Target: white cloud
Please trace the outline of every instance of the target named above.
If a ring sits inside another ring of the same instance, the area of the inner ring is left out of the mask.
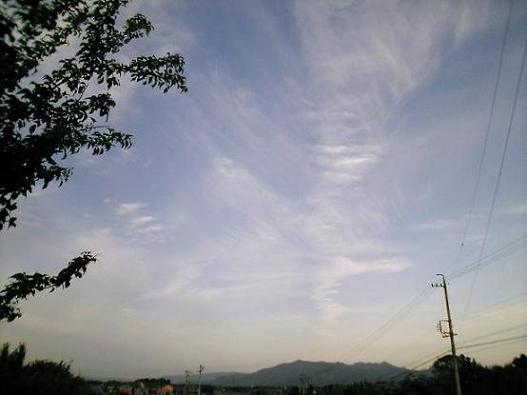
[[[455,2],[298,2],[295,6],[298,39],[303,46],[293,69],[282,69],[284,76],[274,76],[270,97],[258,84],[249,85],[219,66],[211,76],[195,70],[195,86],[202,82],[206,95],[195,89],[188,96],[192,101],[183,114],[176,112],[161,134],[178,147],[166,147],[171,154],[188,149],[181,158],[200,158],[184,169],[184,187],[163,181],[173,199],[168,203],[161,198],[149,206],[140,202],[114,203],[118,227],[82,233],[76,246],[94,245],[105,262],[88,273],[97,283],[97,306],[104,310],[103,297],[113,300],[109,307],[119,317],[101,320],[118,339],[123,321],[131,344],[145,335],[137,327],[149,324],[148,331],[161,345],[159,355],[167,355],[166,343],[178,351],[188,346],[196,356],[197,332],[217,341],[218,354],[230,355],[236,347],[224,348],[226,336],[235,337],[236,346],[259,346],[266,333],[274,339],[300,326],[304,337],[348,332],[342,323],[359,311],[378,311],[377,318],[388,311],[386,302],[351,304],[344,287],[353,276],[375,277],[375,282],[411,266],[412,259],[406,256],[404,246],[386,236],[391,227],[406,226],[396,221],[404,215],[406,192],[399,184],[386,158],[394,152],[394,144],[408,144],[412,157],[399,158],[405,172],[420,171],[417,163],[427,160],[422,141],[430,142],[430,131],[418,136],[394,137],[389,122],[416,90],[426,83],[442,60],[442,46],[454,35],[459,44],[483,23],[484,16],[459,11]],[[418,225],[418,229],[449,230],[463,222],[441,217]],[[156,15],[164,26],[152,35],[173,29],[171,15]],[[342,346],[319,347],[321,359]],[[271,34],[279,34],[265,15],[260,19]],[[280,54],[297,53],[279,42],[274,40]],[[445,152],[446,143],[436,146],[438,156]],[[157,44],[162,47],[175,37],[168,37]],[[154,320],[168,314],[163,326]],[[124,99],[134,93],[124,86]],[[311,339],[314,348],[320,346],[320,339]],[[523,213],[522,207],[504,213]],[[287,355],[302,352],[304,344]],[[275,357],[281,351],[268,347]],[[255,361],[262,353],[255,350]],[[152,5],[156,13],[163,9]],[[175,171],[170,176],[182,176]]]
[[[262,183],[246,168],[230,159],[216,157],[207,188],[232,207],[243,214],[246,221],[240,228],[231,232],[230,238],[219,243],[234,255],[226,259],[237,262],[251,256],[253,269],[257,271],[256,282],[273,274],[274,266],[269,267],[267,262],[271,259],[275,263],[280,265],[279,273],[283,276],[290,272],[289,280],[297,288],[305,288],[310,283],[313,288],[307,290],[316,306],[321,322],[326,323],[347,312],[347,308],[337,302],[341,281],[349,276],[370,272],[384,272],[399,271],[409,266],[407,262],[378,258],[364,259],[360,261],[352,259],[355,254],[373,254],[377,256],[393,252],[391,247],[381,245],[368,237],[361,236],[346,238],[350,233],[349,229],[371,221],[373,213],[365,210],[365,217],[358,220],[340,218],[342,213],[349,209],[340,206],[339,200],[313,203],[308,197],[305,201],[295,201],[276,194],[271,187]],[[257,288],[248,287],[244,292],[257,292]],[[271,284],[274,290],[280,283]]]
[[[153,224],[155,225],[150,225],[142,227],[137,227],[139,228],[134,229],[135,232],[141,234],[150,234],[159,232],[163,230],[163,226],[159,224]]]
[[[435,219],[416,225],[415,228],[418,230],[430,230],[437,231],[450,230],[458,228],[462,225],[462,221],[457,219],[443,218]]]
[[[504,207],[499,210],[499,214],[503,215],[512,216],[523,216],[527,215],[527,202],[520,202],[518,203],[512,204],[506,207]]]
[[[135,217],[130,220],[130,224],[133,226],[139,226],[152,223],[152,222],[156,221],[156,218],[152,216],[138,216],[140,217]]]
[[[365,261],[363,262],[353,261],[348,258],[341,258],[333,262],[328,262],[324,265],[320,267],[318,275],[318,284],[313,291],[311,298],[313,299],[321,315],[322,323],[331,323],[349,313],[354,311],[352,308],[336,301],[335,298],[338,294],[343,281],[347,278],[351,276],[374,272],[381,273],[386,273],[402,271],[409,266],[408,262],[386,259],[375,261]]]
[[[116,213],[119,215],[129,215],[137,213],[140,210],[146,206],[146,204],[144,203],[135,202],[133,203],[120,203],[116,209]]]
[[[493,5],[491,1],[471,0],[464,0],[466,1],[459,2],[457,11],[453,19],[455,43],[459,45],[460,43],[489,25],[489,17],[493,15],[496,11],[492,7]]]
[[[129,203],[121,203],[115,208],[115,212],[123,226],[121,230],[126,236],[137,242],[146,243],[155,242],[157,243],[165,241],[179,231],[190,222],[190,218],[186,212],[182,210],[177,210],[167,215],[162,216],[156,215],[149,215],[145,213],[147,204],[139,202],[131,202]]]

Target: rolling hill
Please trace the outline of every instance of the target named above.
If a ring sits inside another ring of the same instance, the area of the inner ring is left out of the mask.
[[[397,374],[407,372],[407,370],[387,363],[357,363],[350,365],[339,363],[299,361],[281,364],[276,366],[259,370],[253,373],[244,374],[240,373],[228,374],[211,381],[210,384],[220,386],[284,386],[299,385],[301,375],[305,376],[308,383],[317,386],[322,386],[334,384],[348,384],[362,380],[375,381],[385,379]]]

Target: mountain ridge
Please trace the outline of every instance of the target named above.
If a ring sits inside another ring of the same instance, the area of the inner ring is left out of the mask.
[[[271,367],[263,368],[251,373],[210,373],[202,376],[201,383],[206,384],[229,387],[236,386],[244,387],[259,386],[286,386],[299,385],[302,375],[306,384],[317,386],[322,386],[336,384],[349,384],[360,381],[373,381],[384,380],[392,376],[409,372],[409,370],[384,362],[377,363],[367,362],[359,362],[352,364],[346,364],[342,362],[308,361],[300,360],[282,363]],[[181,383],[182,376],[165,376],[175,383]],[[194,377],[193,383],[197,382]]]

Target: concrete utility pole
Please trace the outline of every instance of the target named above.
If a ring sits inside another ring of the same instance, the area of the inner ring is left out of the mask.
[[[448,331],[444,331],[441,325],[444,320],[439,321],[438,328],[443,337],[449,337],[450,339],[453,361],[453,367],[455,379],[456,393],[458,395],[462,395],[460,380],[459,370],[456,352],[454,337],[456,334],[454,333],[451,315],[449,303],[448,296],[447,286],[445,276],[442,274],[436,274],[442,277],[442,283],[431,283],[432,287],[438,287],[443,288],[447,313]]]
[[[190,395],[191,379],[191,371],[187,370],[185,370],[185,393],[186,395]]]
[[[307,378],[305,374],[303,373],[301,373],[299,377],[300,379],[300,385],[301,395],[305,395],[305,391]]]
[[[200,364],[199,366],[199,370],[198,387],[198,395],[201,395],[201,378],[202,372],[203,372],[205,368],[204,366]]]

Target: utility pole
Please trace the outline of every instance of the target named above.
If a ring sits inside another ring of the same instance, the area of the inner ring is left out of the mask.
[[[205,368],[204,366],[200,364],[199,366],[199,370],[198,387],[198,395],[201,395],[201,378],[202,372],[203,372]]]
[[[191,385],[191,374],[192,372],[188,370],[185,370],[185,395],[190,395]]]
[[[462,395],[458,363],[457,359],[456,352],[454,337],[456,334],[454,333],[450,309],[448,297],[448,293],[446,281],[444,274],[435,274],[443,278],[441,283],[431,283],[432,287],[438,287],[443,288],[445,300],[447,315],[448,331],[443,330],[442,325],[443,320],[439,321],[438,328],[439,332],[445,337],[449,337],[450,339],[452,354],[454,375],[455,379],[456,393],[458,395]]]
[[[306,375],[303,373],[301,373],[299,379],[300,377],[300,385],[301,395],[305,395],[306,381]]]

